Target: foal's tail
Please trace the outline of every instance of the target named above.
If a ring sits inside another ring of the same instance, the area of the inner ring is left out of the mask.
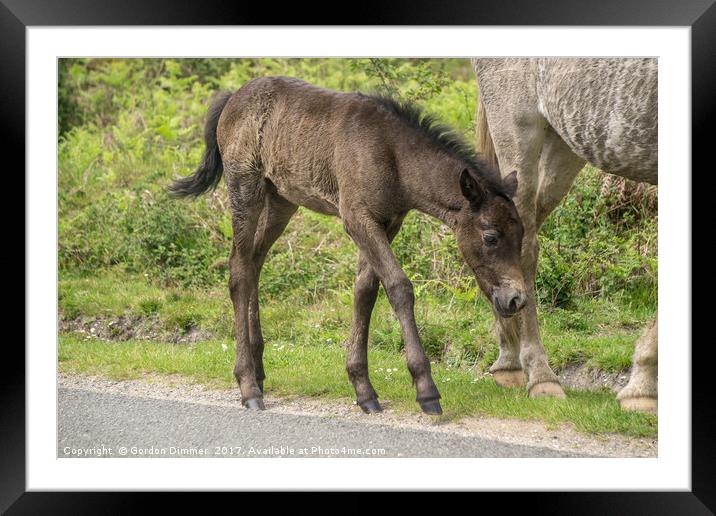
[[[202,194],[217,187],[223,172],[223,164],[217,141],[217,129],[219,118],[232,93],[224,91],[216,94],[213,99],[208,113],[204,131],[205,149],[202,160],[197,170],[191,175],[177,179],[170,185],[169,190],[170,195],[177,198],[186,197],[197,197]]]
[[[484,106],[481,95],[480,95],[477,115],[476,132],[476,144],[477,150],[487,162],[497,170],[498,168],[498,163],[494,144],[490,132]]]

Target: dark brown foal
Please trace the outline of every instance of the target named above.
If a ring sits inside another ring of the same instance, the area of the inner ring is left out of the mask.
[[[231,257],[230,289],[235,315],[237,344],[235,374],[245,407],[262,409],[264,371],[262,358],[264,345],[260,324],[258,284],[260,272],[268,251],[299,206],[341,218],[345,229],[359,249],[352,327],[345,366],[364,412],[381,411],[377,394],[369,381],[367,351],[370,318],[381,283],[402,328],[408,368],[415,384],[418,403],[427,414],[441,414],[440,395],[431,376],[430,363],[421,344],[414,315],[413,287],[389,247],[408,211],[417,209],[440,219],[454,230],[461,252],[496,311],[507,318],[521,310],[525,299],[520,259],[523,228],[512,200],[518,186],[515,172],[504,178],[472,152],[462,140],[413,106],[385,98],[320,89],[294,78],[270,77],[251,80],[233,95],[219,94],[212,105],[205,129],[206,149],[203,162],[194,175],[174,181],[172,192],[178,196],[196,196],[216,186],[223,172],[226,180],[232,213],[234,240]]]

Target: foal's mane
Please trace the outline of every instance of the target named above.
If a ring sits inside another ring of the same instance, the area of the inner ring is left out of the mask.
[[[419,106],[412,102],[381,94],[366,95],[375,101],[386,110],[397,117],[410,127],[423,135],[437,147],[448,155],[464,163],[466,167],[474,173],[475,179],[479,181],[494,194],[506,197],[502,179],[498,171],[484,159],[476,153],[474,149],[459,133],[449,126],[439,122],[435,116],[427,113]]]

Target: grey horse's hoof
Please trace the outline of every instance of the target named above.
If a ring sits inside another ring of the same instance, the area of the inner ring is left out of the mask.
[[[253,398],[246,401],[244,404],[247,410],[265,410],[265,406],[262,399],[257,398]]]
[[[658,406],[657,399],[653,397],[642,396],[638,397],[623,398],[619,400],[622,409],[634,411],[656,413],[658,412]]]
[[[375,413],[379,413],[383,410],[377,399],[372,399],[359,404],[364,413],[368,414]]]
[[[531,398],[544,397],[551,397],[561,399],[565,399],[566,395],[558,382],[547,381],[545,382],[537,383],[530,388],[529,395]]]
[[[424,413],[430,415],[441,415],[443,412],[439,400],[431,400],[429,401],[419,402],[421,408]]]
[[[516,370],[497,370],[492,373],[493,378],[499,386],[509,388],[521,387],[525,386],[525,375],[522,369]]]

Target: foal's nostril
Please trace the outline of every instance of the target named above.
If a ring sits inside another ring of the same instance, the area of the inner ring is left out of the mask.
[[[506,317],[517,313],[524,305],[525,298],[523,294],[513,289],[509,289],[498,294],[493,297],[493,303],[500,314]]]
[[[511,312],[515,313],[522,309],[524,306],[526,298],[524,294],[518,293],[513,296],[510,301],[508,307]]]

